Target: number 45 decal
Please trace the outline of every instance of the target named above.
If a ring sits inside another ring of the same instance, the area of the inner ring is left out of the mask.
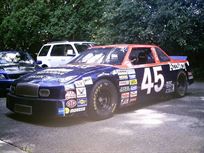
[[[150,68],[145,68],[144,70],[144,74],[141,86],[141,90],[143,90],[147,89],[147,94],[150,94],[151,93],[151,89],[154,88],[155,92],[160,92],[162,89],[164,85],[164,77],[161,73],[160,75],[159,72],[162,71],[162,67],[160,66],[156,67],[153,67],[154,77],[154,82],[152,82],[152,78]],[[160,80],[160,85],[158,85],[158,83]]]

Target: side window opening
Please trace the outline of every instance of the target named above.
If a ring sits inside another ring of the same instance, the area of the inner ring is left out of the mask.
[[[159,48],[155,48],[157,54],[160,61],[161,62],[165,62],[170,61],[169,57],[160,49]]]
[[[92,46],[89,44],[76,44],[78,43],[74,44],[79,53],[83,51],[84,51],[90,47]]]
[[[51,53],[51,56],[68,56],[68,54],[75,54],[73,49],[71,45],[55,45],[55,47],[54,45]]]
[[[130,60],[133,65],[145,64],[154,63],[155,63],[154,58],[153,56],[150,48],[133,48],[129,57]]]
[[[49,46],[44,46],[41,50],[39,56],[47,56],[47,54],[50,48],[50,44]]]

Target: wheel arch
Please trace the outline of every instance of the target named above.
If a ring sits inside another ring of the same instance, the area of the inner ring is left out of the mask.
[[[118,82],[115,78],[114,80],[114,76],[110,77],[111,76],[103,76],[98,78],[94,81],[93,85],[97,82],[104,79],[105,80],[109,80],[112,84],[113,82],[113,84],[115,87],[117,92],[118,100],[118,106],[120,103],[120,98],[121,100],[120,96],[120,92],[118,86]],[[92,85],[91,90],[93,87]]]
[[[183,70],[179,70],[176,77],[176,82],[175,86],[176,84],[175,91],[175,96],[177,97],[181,97],[185,96],[188,89],[188,78],[187,71],[186,71],[182,69]],[[181,95],[178,94],[177,87],[177,82],[179,78],[182,74],[182,73],[185,74],[186,80],[186,86],[185,93]]]

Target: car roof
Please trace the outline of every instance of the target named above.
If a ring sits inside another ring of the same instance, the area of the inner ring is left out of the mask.
[[[60,44],[94,44],[94,42],[82,41],[52,41],[54,42],[49,42],[44,45]]]
[[[94,46],[90,48],[122,48],[135,47],[139,47],[143,48],[148,47],[149,48],[154,47],[158,47],[156,45],[142,44],[116,44],[112,45],[104,45]]]

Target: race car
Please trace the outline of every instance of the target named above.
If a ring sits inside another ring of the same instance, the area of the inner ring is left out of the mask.
[[[0,51],[0,96],[5,96],[8,91],[9,91],[10,87],[10,86],[14,80],[21,76],[39,69],[41,69],[35,62],[31,56],[26,52],[20,51]]]
[[[193,76],[188,61],[183,59],[181,60],[175,60],[168,56],[162,49],[154,45],[121,44],[117,45],[95,46],[82,53],[65,66],[56,68],[49,68],[29,74],[18,79],[12,84],[7,99],[7,108],[16,113],[31,115],[39,115],[60,116],[64,117],[78,113],[86,113],[92,118],[97,120],[104,119],[111,117],[117,109],[137,104],[137,102],[145,97],[151,99],[152,96],[156,96],[173,94],[180,98],[185,95],[188,87],[193,81]]]

